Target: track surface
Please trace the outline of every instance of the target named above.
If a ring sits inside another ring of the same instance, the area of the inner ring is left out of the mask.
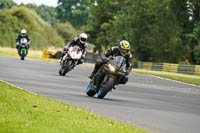
[[[20,61],[19,59],[0,56],[0,80],[3,80],[32,92],[60,101],[74,105],[86,108],[92,111],[111,118],[142,127],[156,133],[200,133],[200,87],[188,85],[181,83],[179,83],[152,76],[132,73],[130,76],[129,82],[125,85],[121,85],[117,86],[117,90],[110,92],[103,100],[96,98],[87,97],[85,91],[87,87],[89,80],[87,77],[93,69],[93,66],[85,65],[81,65],[64,77],[58,75],[58,71],[59,67],[58,63],[50,63],[33,60]]]

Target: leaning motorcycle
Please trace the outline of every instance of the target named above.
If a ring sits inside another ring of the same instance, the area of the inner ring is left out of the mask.
[[[21,58],[21,60],[24,60],[26,55],[28,54],[29,43],[27,39],[26,38],[22,38],[20,41],[18,51],[18,53]]]
[[[82,51],[80,47],[76,46],[72,47],[70,47],[66,54],[63,58],[60,64],[60,66],[59,75],[64,76],[65,76],[67,72],[71,71],[77,64],[81,58],[82,56]]]
[[[125,66],[126,62],[124,57],[122,56],[116,56],[109,60],[108,60],[106,64],[102,65],[102,66],[94,76],[91,80],[87,88],[86,93],[87,95],[93,97],[96,93],[97,95],[97,97],[102,99],[103,98],[105,97],[107,93],[113,89],[115,89],[115,85],[120,81],[125,74],[126,72]]]

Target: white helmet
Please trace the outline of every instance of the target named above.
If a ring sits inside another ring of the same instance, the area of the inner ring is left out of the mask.
[[[24,36],[26,35],[27,31],[24,29],[21,30],[21,35]]]
[[[80,42],[84,44],[87,40],[87,34],[85,33],[81,33],[79,37],[80,38]]]

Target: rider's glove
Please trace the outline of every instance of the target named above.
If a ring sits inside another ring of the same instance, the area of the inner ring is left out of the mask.
[[[129,73],[129,70],[126,70],[125,75],[129,75],[130,71]]]

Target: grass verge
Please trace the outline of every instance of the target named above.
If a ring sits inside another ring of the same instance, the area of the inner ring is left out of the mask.
[[[3,133],[146,133],[147,131],[130,125],[115,121],[105,117],[102,117],[96,114],[87,111],[87,110],[51,100],[47,98],[32,94],[24,90],[19,89],[0,81],[0,132]]]
[[[178,81],[185,82],[183,83],[188,83],[200,86],[200,76],[190,75],[177,73],[167,72],[159,71],[155,71],[140,69],[133,69],[133,72],[145,74],[148,74],[157,76],[166,78],[171,79]]]
[[[42,51],[35,51],[30,49],[28,55],[24,58],[33,59],[45,61],[52,62],[58,62],[58,59],[43,58],[42,55]],[[18,58],[20,59],[20,56],[18,54],[16,49],[12,48],[10,48],[0,47],[0,55],[2,56],[6,56]]]

